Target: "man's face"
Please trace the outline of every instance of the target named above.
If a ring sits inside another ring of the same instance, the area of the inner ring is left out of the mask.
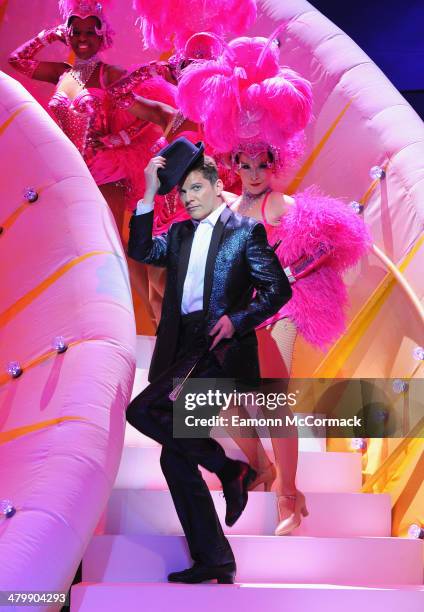
[[[187,211],[192,219],[199,221],[203,220],[223,203],[220,197],[223,187],[222,181],[219,178],[213,186],[208,179],[206,179],[200,171],[196,170],[189,173],[179,191],[181,199],[184,204]]]

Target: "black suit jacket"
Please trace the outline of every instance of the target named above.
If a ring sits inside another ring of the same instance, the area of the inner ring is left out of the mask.
[[[216,347],[215,352],[227,377],[258,379],[259,369],[255,328],[261,323],[280,309],[291,297],[291,287],[278,259],[268,243],[264,226],[254,219],[236,214],[226,206],[214,228],[206,262],[204,286],[204,308],[207,334],[224,313],[229,316],[236,330],[233,338],[221,341]],[[184,282],[187,271],[194,232],[193,222],[189,220],[173,224],[166,233],[152,239],[153,212],[131,217],[128,256],[140,262],[167,268],[167,279],[156,343],[149,373],[149,380],[153,380],[174,362],[177,351],[182,298]]]

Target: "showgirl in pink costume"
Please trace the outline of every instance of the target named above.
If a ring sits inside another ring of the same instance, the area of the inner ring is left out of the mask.
[[[139,159],[147,156],[152,143],[157,139],[175,115],[175,109],[166,104],[139,96],[136,117],[125,108],[130,85],[137,89],[138,94],[143,93],[144,84],[154,76],[159,81],[158,72],[154,65],[142,66],[137,70],[137,80],[131,81],[122,88],[120,83],[125,71],[120,68],[103,63],[97,54],[112,45],[113,32],[105,16],[103,4],[92,0],[61,0],[58,5],[65,20],[63,25],[44,31],[12,53],[8,61],[16,69],[31,78],[56,84],[56,90],[49,103],[49,109],[60,126],[82,154],[94,178],[110,207],[120,231],[122,230],[126,201],[132,201],[134,206],[136,193],[143,188],[144,175],[140,170]],[[71,48],[77,57],[74,66],[61,62],[37,61],[36,56],[44,47],[58,40]],[[146,273],[142,267],[129,259],[129,265],[132,284],[149,309]]]
[[[369,239],[364,223],[353,211],[340,201],[323,195],[314,187],[290,197],[272,189],[273,176],[286,165],[294,162],[302,151],[303,131],[311,118],[312,94],[310,83],[294,71],[279,65],[278,41],[246,37],[233,40],[220,59],[188,67],[180,81],[177,101],[180,109],[192,120],[202,122],[206,138],[216,151],[229,155],[241,178],[244,193],[231,203],[237,212],[263,220],[272,246],[280,241],[277,253],[292,285],[293,297],[277,314],[262,325],[257,337],[266,334],[280,355],[280,369],[276,372],[275,365],[261,361],[261,372],[263,377],[286,377],[290,375],[293,348],[297,332],[316,347],[326,348],[345,331],[345,310],[347,294],[342,276],[344,271],[356,264],[366,251]],[[284,535],[296,528],[307,513],[304,495],[296,489],[298,442],[297,436],[278,438],[278,432],[271,432],[277,471],[267,457],[259,439],[234,438],[259,474],[252,488],[263,482],[268,491],[277,475],[278,507],[280,522],[276,530],[276,535]]]
[[[12,66],[31,78],[57,84],[56,91],[49,103],[50,112],[81,153],[112,210],[118,225],[121,230],[124,211],[125,182],[128,177],[130,162],[135,154],[143,152],[143,132],[147,127],[147,122],[153,122],[164,128],[176,112],[168,106],[140,98],[141,102],[137,119],[126,111],[121,101],[122,94],[118,84],[111,88],[126,72],[120,68],[103,63],[97,54],[112,45],[113,32],[104,14],[103,4],[90,0],[60,0],[59,6],[65,21],[63,25],[44,31],[11,54],[9,61]],[[77,57],[74,66],[61,62],[36,61],[36,54],[46,46],[58,40],[71,47]],[[154,65],[140,67],[138,83],[157,75]]]

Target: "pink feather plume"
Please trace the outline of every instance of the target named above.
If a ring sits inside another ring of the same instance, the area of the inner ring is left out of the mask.
[[[290,265],[304,255],[314,255],[321,247],[330,252],[330,256],[322,266],[292,285],[293,296],[278,315],[283,314],[295,322],[298,330],[308,342],[323,349],[327,348],[345,331],[346,319],[347,292],[342,276],[345,271],[358,263],[361,258],[367,254],[371,244],[371,238],[362,218],[356,214],[348,205],[341,201],[327,196],[313,186],[303,192],[295,194],[296,205],[283,217],[279,226],[269,227],[269,239],[271,243],[281,239],[277,254],[283,266]],[[265,323],[273,323],[272,319]]]
[[[63,18],[67,18],[69,14],[73,11],[78,11],[81,4],[87,5],[88,3],[93,5],[93,14],[96,15],[97,11],[94,10],[97,4],[101,4],[103,9],[104,8],[108,9],[114,0],[101,0],[100,2],[97,0],[84,0],[82,3],[81,0],[59,0],[59,10]]]
[[[178,88],[178,104],[184,114],[195,121],[203,122],[206,141],[218,152],[226,153],[235,149],[241,141],[263,141],[292,157],[298,154],[300,141],[298,137],[311,119],[312,107],[312,94],[311,83],[289,68],[280,68],[278,60],[279,51],[277,46],[269,46],[266,54],[261,54],[268,40],[258,37],[251,38],[241,37],[229,42],[229,53],[225,52],[217,61],[205,61],[194,63],[184,70]],[[261,56],[261,64],[257,63]]]
[[[157,3],[150,0],[133,0],[133,6],[139,17],[142,36],[146,47],[151,47],[164,51],[172,48],[181,49],[190,36],[197,32],[203,31],[212,32],[223,37],[227,35],[238,36],[246,32],[256,19],[256,0],[163,0]]]

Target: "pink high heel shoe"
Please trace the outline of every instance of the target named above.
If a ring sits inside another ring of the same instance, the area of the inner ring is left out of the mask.
[[[273,483],[277,475],[275,465],[271,462],[267,467],[262,470],[257,470],[257,476],[255,480],[251,484],[248,488],[249,492],[253,490],[263,483],[264,487],[264,490],[268,492],[270,491]]]
[[[290,533],[295,529],[300,526],[302,520],[302,516],[305,517],[309,515],[307,508],[304,494],[299,491],[298,490],[296,495],[284,495],[278,496],[277,501],[279,520],[280,521],[275,531],[275,535],[280,536],[286,535]],[[294,500],[294,511],[289,509],[284,504],[285,500]]]

